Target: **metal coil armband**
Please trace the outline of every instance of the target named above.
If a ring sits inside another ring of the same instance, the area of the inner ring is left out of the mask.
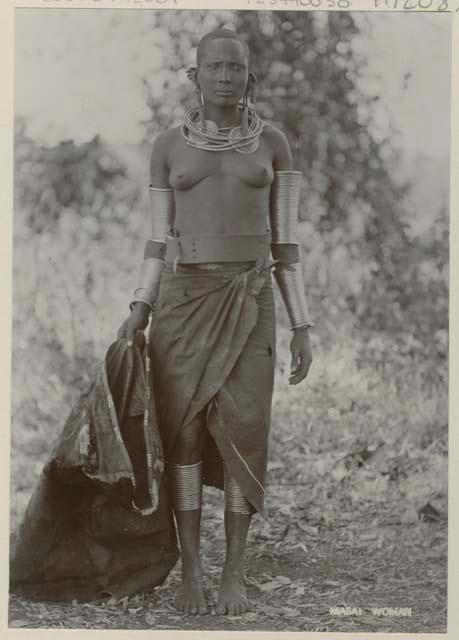
[[[306,297],[301,263],[294,263],[290,265],[280,264],[275,268],[274,275],[280,290],[287,312],[291,326],[291,330],[301,327],[314,327],[308,306]]]
[[[137,288],[135,289],[133,298],[129,306],[132,311],[135,302],[145,302],[152,310],[158,296],[160,280],[164,264],[164,261],[153,258],[149,258],[144,260],[141,266],[139,279]]]
[[[279,243],[298,244],[297,233],[299,198],[302,180],[302,173],[298,171],[288,171],[275,171],[270,196],[270,220],[272,243]]]
[[[174,223],[175,211],[175,200],[172,188],[157,188],[149,184],[150,211],[151,215],[152,233],[150,240],[154,242],[164,243],[167,235]]]

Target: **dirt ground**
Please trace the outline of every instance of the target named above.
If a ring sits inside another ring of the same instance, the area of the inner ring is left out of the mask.
[[[195,617],[177,612],[172,604],[179,582],[180,562],[161,587],[116,603],[64,604],[32,602],[10,595],[9,626],[30,628],[315,631],[445,633],[447,614],[447,515],[448,511],[447,388],[442,378],[426,386],[433,369],[428,362],[408,361],[404,354],[392,362],[379,354],[367,364],[354,361],[357,348],[346,340],[325,351],[315,350],[321,355],[306,387],[287,388],[284,372],[288,355],[286,349],[278,349],[278,380],[274,397],[266,503],[268,517],[266,521],[256,514],[249,535],[246,562],[246,580],[251,609],[243,616],[216,616],[215,605],[224,553],[223,502],[221,491],[205,487],[202,532],[202,561],[209,598],[209,615]],[[18,525],[49,449],[49,438],[26,424],[17,429],[13,446],[12,525]],[[349,610],[331,611],[333,607],[353,607]],[[362,350],[367,356],[371,351],[369,342]],[[397,355],[396,348],[386,352]],[[384,367],[374,365],[383,360]]]
[[[343,497],[337,490],[328,502],[326,510],[299,497],[296,509],[289,507],[290,496],[307,496],[309,487],[305,486],[279,487],[276,493],[279,505],[271,509],[267,522],[256,516],[249,536],[246,579],[251,610],[242,616],[217,616],[214,610],[224,550],[224,536],[219,491],[206,489],[207,504],[203,514],[203,563],[209,600],[209,615],[194,616],[178,613],[173,606],[173,597],[178,585],[180,564],[175,567],[164,585],[152,591],[123,600],[110,607],[107,603],[67,604],[30,602],[12,595],[10,600],[9,627],[89,629],[128,629],[314,631],[446,632],[446,575],[447,565],[446,520],[441,517],[406,518],[397,514],[399,505],[388,502],[377,505],[363,502],[351,510],[343,511]],[[395,615],[389,611],[374,613],[372,607],[411,608],[411,615]],[[347,615],[335,615],[329,608],[341,606],[359,608]],[[321,512],[328,514],[325,522]]]

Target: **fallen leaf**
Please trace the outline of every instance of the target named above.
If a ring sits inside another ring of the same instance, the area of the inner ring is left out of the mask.
[[[418,513],[413,505],[410,503],[406,508],[400,518],[400,522],[403,524],[412,524],[417,523],[419,518]]]
[[[157,617],[149,612],[145,615],[145,622],[149,625],[154,625],[156,621]]]
[[[244,621],[252,622],[256,622],[258,619],[258,614],[255,612],[248,612],[243,615]]]
[[[285,585],[275,580],[272,580],[272,581],[265,583],[262,585],[260,585],[260,590],[264,592],[269,592],[281,587]]]
[[[282,614],[282,609],[280,608],[272,607],[265,605],[262,610],[262,613],[269,617],[276,617]]]
[[[440,516],[440,512],[428,502],[423,507],[419,509],[418,513],[419,519],[429,522],[432,522],[438,520]]]
[[[34,624],[32,620],[14,620],[9,623],[10,628],[11,627],[23,627]]]
[[[298,527],[306,533],[314,537],[318,536],[318,528],[307,524],[300,521],[297,521],[296,523]]]
[[[337,581],[329,580],[324,580],[322,583],[322,584],[330,586],[334,586],[338,587],[342,586],[342,583]]]
[[[246,582],[254,586],[260,590],[260,591],[264,590],[262,588],[262,586],[258,581],[253,578],[246,577]]]

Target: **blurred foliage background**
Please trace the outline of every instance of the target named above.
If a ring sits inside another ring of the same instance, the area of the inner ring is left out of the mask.
[[[308,294],[316,325],[312,335],[315,357],[307,384],[293,389],[286,387],[289,334],[283,309],[278,305],[279,343],[271,457],[272,483],[281,477],[293,485],[322,477],[316,488],[337,485],[352,469],[336,466],[343,457],[364,451],[367,463],[375,451],[385,451],[370,475],[349,489],[352,500],[388,498],[397,484],[399,513],[406,513],[407,502],[417,509],[429,501],[446,510],[447,472],[448,224],[448,148],[442,157],[414,154],[407,160],[401,135],[394,126],[380,90],[374,88],[368,63],[372,26],[366,15],[343,12],[200,11],[122,12],[102,10],[98,19],[85,22],[84,11],[58,11],[23,14],[17,25],[22,55],[33,56],[30,35],[42,29],[34,79],[25,83],[17,62],[16,76],[18,103],[29,106],[16,111],[14,197],[14,294],[12,470],[12,528],[17,524],[42,466],[77,394],[84,388],[125,316],[148,234],[147,193],[149,155],[157,132],[178,123],[185,108],[193,105],[194,95],[184,72],[203,33],[224,25],[247,35],[252,54],[251,65],[258,78],[257,108],[263,117],[279,125],[289,137],[296,168],[304,173],[299,230]],[[94,87],[99,83],[113,100],[101,116],[99,131],[85,108],[93,98],[78,91],[78,76],[90,70],[77,62],[83,48],[94,69]],[[292,441],[303,444],[287,476],[280,466]],[[124,102],[118,102],[121,67],[131,78]],[[57,105],[52,126],[46,122],[46,92]],[[38,69],[48,61],[54,85],[46,87]],[[449,120],[449,104],[439,104],[439,113]],[[127,120],[135,107],[136,122]],[[80,38],[67,37],[72,28]]]

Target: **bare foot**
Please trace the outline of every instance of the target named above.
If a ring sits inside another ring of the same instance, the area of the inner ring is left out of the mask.
[[[226,568],[223,572],[221,586],[218,601],[216,607],[216,614],[241,615],[248,611],[248,603],[243,574],[239,571],[231,571]]]
[[[197,614],[207,614],[207,605],[204,590],[202,576],[201,572],[195,572],[182,577],[182,584],[177,593],[174,604],[177,609],[182,612],[196,615]]]

